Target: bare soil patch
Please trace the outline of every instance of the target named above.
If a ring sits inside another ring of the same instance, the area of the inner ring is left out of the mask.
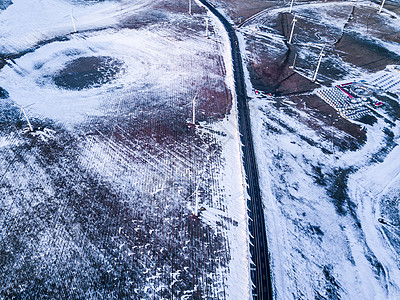
[[[123,63],[111,57],[101,56],[94,56],[90,57],[82,57],[74,60],[69,63],[57,74],[53,77],[54,83],[59,87],[74,90],[80,90],[88,88],[97,87],[107,83],[114,79],[122,69]]]

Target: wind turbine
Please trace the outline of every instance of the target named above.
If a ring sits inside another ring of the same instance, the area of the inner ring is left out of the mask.
[[[70,15],[74,31],[72,32],[76,33],[77,31],[75,23],[76,18],[73,16],[73,8],[71,9],[71,13]]]
[[[29,119],[24,108],[21,106],[17,105],[20,109],[21,110],[20,115],[20,117],[23,113],[26,120],[30,130],[30,132],[33,132],[34,131]],[[32,103],[31,105],[33,105]]]
[[[192,101],[192,125],[195,126],[195,115],[196,99],[198,95],[198,94],[197,92]]]

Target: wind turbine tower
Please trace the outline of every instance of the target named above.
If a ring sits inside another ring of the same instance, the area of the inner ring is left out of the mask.
[[[385,1],[386,0],[383,0],[379,10],[378,13],[380,14],[383,8]]]
[[[291,0],[290,8],[289,9],[289,13],[293,12],[292,11],[293,4],[294,0]]]
[[[297,56],[297,53],[295,53],[294,62],[293,60],[293,65],[288,67],[290,68],[288,69],[294,69]]]
[[[24,108],[21,106],[18,107],[22,110],[21,111],[24,115],[30,130],[30,132],[33,132],[33,128],[27,115]]]
[[[315,82],[319,69],[322,59],[323,56],[325,55],[323,51],[324,51],[324,47],[323,47],[319,56],[319,59],[317,67],[313,78],[312,81]]]
[[[196,92],[196,94],[192,101],[192,124],[195,125],[195,115],[196,99],[198,94]]]
[[[71,9],[71,14],[70,14],[73,27],[74,31],[75,34],[77,32],[75,23],[74,19],[75,19],[73,15],[73,9]]]
[[[296,17],[294,16],[293,20],[292,21],[292,27],[289,40],[288,42],[289,44],[291,43],[294,31],[295,24],[297,21]]]
[[[195,209],[194,214],[197,218],[198,214],[199,198],[199,187],[200,181],[197,185],[195,192]]]

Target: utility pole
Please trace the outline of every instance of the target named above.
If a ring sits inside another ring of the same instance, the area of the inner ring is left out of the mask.
[[[319,56],[319,59],[317,67],[313,78],[312,81],[315,82],[318,72],[322,59],[322,58],[325,54],[323,53],[324,49],[324,47],[323,47]]]
[[[291,2],[289,12],[290,14],[292,11],[292,9],[294,0],[291,0]]]
[[[192,7],[191,0],[189,0],[189,15],[192,15]]]
[[[71,9],[71,14],[70,14],[72,22],[73,27],[74,29],[74,33],[76,33],[77,32],[74,20],[73,13],[73,9]]]
[[[290,37],[288,42],[289,44],[291,43],[294,31],[295,24],[297,21],[296,17],[294,15],[292,22],[292,27]]]
[[[383,8],[385,1],[386,0],[383,0],[378,13],[380,14]]]
[[[208,39],[208,31],[209,21],[210,20],[206,19],[206,36]]]

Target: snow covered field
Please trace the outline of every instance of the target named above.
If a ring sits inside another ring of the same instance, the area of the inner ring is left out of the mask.
[[[397,41],[400,17],[394,12],[386,9],[381,15],[376,15],[376,6],[366,2],[330,2],[294,5],[294,12],[299,20],[296,24],[293,46],[288,47],[285,41],[289,36],[293,16],[287,13],[289,7],[283,6],[265,10],[239,28],[247,45],[245,59],[249,69],[249,92],[253,98],[250,102],[252,123],[264,200],[266,223],[276,299],[400,299],[399,202],[400,167],[399,162],[399,113],[400,93],[378,88],[373,96],[384,101],[384,106],[373,113],[375,120],[366,123],[346,121],[314,94],[315,88],[351,81],[366,80],[371,83],[382,75],[387,64],[400,64]],[[326,55],[322,61],[318,85],[310,81],[323,44],[326,45]],[[367,32],[365,14],[371,14]],[[294,72],[289,69],[298,53]],[[252,84],[259,91],[257,95],[251,89]],[[276,97],[266,95],[272,92]]]
[[[187,1],[78,1],[44,0],[37,2],[13,0],[11,5],[0,11],[1,32],[0,39],[0,191],[0,297],[112,299],[173,299],[249,299],[249,274],[247,223],[234,100],[231,93],[232,79],[225,33],[215,20],[193,2],[193,16],[187,15]],[[186,123],[192,118],[192,100],[196,96],[196,119],[201,125],[193,128]],[[205,19],[210,21],[210,39],[205,37]],[[200,216],[195,216],[196,198],[201,208]],[[28,120],[33,128],[31,133]]]
[[[368,128],[368,141],[359,151],[342,151],[329,140],[321,138],[304,123],[310,117],[290,105],[284,106],[281,110],[262,100],[252,100],[253,108],[254,134],[259,137],[257,144],[257,154],[259,158],[262,184],[264,190],[266,219],[269,235],[269,243],[277,295],[279,299],[302,297],[309,299],[315,296],[352,299],[361,296],[366,299],[384,298],[395,299],[399,297],[398,254],[388,244],[392,243],[397,244],[397,239],[389,239],[380,233],[389,229],[378,222],[378,218],[384,217],[395,225],[398,218],[398,209],[390,206],[397,201],[398,195],[393,189],[398,185],[398,177],[397,146],[387,158],[380,152],[384,149],[386,124],[382,121]],[[399,132],[397,126],[393,132],[393,144],[398,142]],[[398,236],[398,228],[389,227],[390,233]],[[342,135],[336,128],[331,127],[332,135]],[[379,156],[385,165],[376,164],[375,156]],[[386,163],[391,165],[394,170],[385,168]],[[378,210],[382,203],[386,208]],[[389,199],[384,199],[387,192]],[[373,168],[379,168],[379,173]],[[387,215],[382,215],[383,209]]]
[[[150,299],[248,299],[250,290],[247,223],[234,98],[231,94],[233,83],[227,38],[220,24],[192,1],[193,16],[188,15],[188,2],[168,0],[150,1],[13,0],[0,2],[0,36],[0,270],[0,298],[21,298]],[[281,299],[400,299],[399,137],[400,97],[397,89],[376,88],[372,97],[384,103],[368,120],[350,122],[341,118],[334,109],[318,98],[314,89],[346,82],[366,80],[372,85],[384,74],[386,65],[399,65],[399,1],[387,1],[382,14],[376,14],[379,2],[327,1],[320,3],[298,0],[293,9],[298,18],[292,46],[286,44],[294,15],[288,13],[288,1],[212,1],[229,14],[238,25],[240,16],[251,17],[238,29],[247,66],[252,124],[264,202],[275,297]],[[323,44],[326,52],[316,84],[310,81]],[[198,127],[189,126],[194,98]],[[207,18],[209,22],[209,38],[205,38]]]

